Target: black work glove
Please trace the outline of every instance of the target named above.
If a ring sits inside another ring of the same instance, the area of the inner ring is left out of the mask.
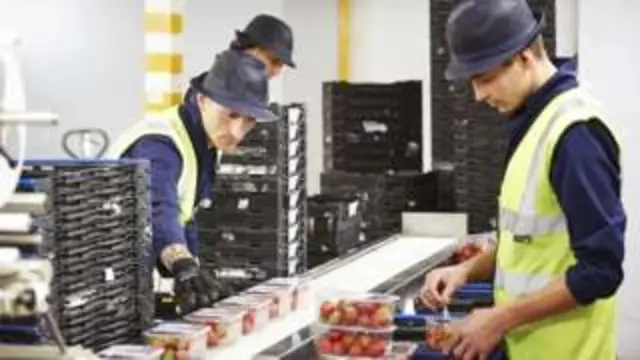
[[[174,291],[177,304],[182,315],[204,307],[208,307],[220,299],[227,296],[226,291],[219,281],[217,281],[213,275],[208,273],[199,267],[195,260],[191,258],[183,258],[174,262],[171,269],[174,279]]]

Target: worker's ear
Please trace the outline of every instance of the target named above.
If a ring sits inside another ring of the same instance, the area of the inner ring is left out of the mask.
[[[516,56],[523,62],[523,63],[529,65],[529,64],[533,64],[537,59],[534,52],[531,48],[527,48],[523,50]]]
[[[206,101],[206,100],[205,96],[199,93],[197,94],[196,95],[196,101],[200,109],[204,109]]]

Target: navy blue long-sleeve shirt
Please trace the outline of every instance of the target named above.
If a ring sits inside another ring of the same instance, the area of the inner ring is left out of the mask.
[[[626,215],[620,199],[621,180],[618,149],[606,130],[598,122],[585,120],[568,128],[561,137],[553,155],[550,176],[551,183],[567,220],[571,246],[577,259],[577,263],[566,271],[566,282],[570,291],[578,303],[585,305],[614,294],[623,280],[624,236],[626,224]],[[511,116],[508,123],[510,131],[507,153],[508,161],[534,120],[553,97],[578,85],[571,63],[565,63],[559,70],[544,86],[527,99],[523,107]]]
[[[179,243],[186,245],[192,254],[197,255],[197,226],[195,220],[182,227],[178,222],[180,210],[177,190],[178,182],[182,170],[183,162],[176,146],[168,137],[157,135],[149,135],[140,139],[127,150],[123,157],[138,158],[143,158],[150,161],[150,170],[152,213],[152,241],[154,253],[157,257],[167,245]],[[188,132],[198,159],[198,171],[196,196],[194,207],[204,199],[210,196],[214,177],[216,152],[208,148],[208,143],[195,100],[195,91],[189,90],[185,96],[184,102],[179,109],[180,116]]]

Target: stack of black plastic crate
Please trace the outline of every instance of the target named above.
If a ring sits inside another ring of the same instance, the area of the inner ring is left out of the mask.
[[[393,83],[358,83],[332,82],[324,84],[324,135],[325,171],[321,176],[321,194],[343,193],[358,194],[362,200],[362,238],[365,243],[378,240],[401,230],[401,212],[406,211],[419,211],[438,210],[435,186],[435,174],[422,173],[422,85],[419,80]]]
[[[455,209],[469,214],[468,230],[474,233],[492,230],[495,226],[495,219],[497,208],[497,196],[505,162],[507,134],[506,124],[507,120],[492,109],[475,101],[473,92],[468,84],[457,82],[449,82],[443,77],[449,60],[445,36],[445,27],[448,16],[457,2],[448,0],[431,0],[430,4],[431,38],[431,79],[432,109],[431,124],[433,169],[453,169],[453,184],[455,192]],[[550,55],[555,53],[555,0],[528,0],[534,12],[544,13],[546,22],[543,38]]]
[[[318,194],[308,198],[308,266],[312,268],[342,255],[347,254],[358,247],[359,243],[363,240],[361,231],[362,217],[362,200],[360,196],[354,193],[341,194],[333,193],[331,194]]]
[[[220,279],[239,291],[265,279],[277,276],[290,276],[302,273],[307,269],[306,252],[306,162],[305,129],[306,113],[304,105],[295,103],[276,107],[281,119],[275,122],[257,124],[235,151],[223,154],[213,189],[211,208],[199,211],[197,218],[199,230],[199,255],[205,267],[215,271]]]
[[[143,162],[123,161],[114,162],[98,161],[32,161],[23,173],[19,189],[26,191],[39,190],[47,192],[48,198],[45,213],[37,218],[37,225],[44,238],[45,250],[53,255],[52,262],[54,272],[51,289],[51,308],[66,342],[70,345],[79,345],[96,350],[120,343],[129,343],[141,340],[142,332],[152,324],[154,312],[153,286],[151,272],[150,235],[149,229],[150,219],[147,164]]]
[[[438,211],[436,200],[434,196],[435,186],[435,177],[433,173],[407,172],[400,172],[392,174],[356,173],[334,171],[321,174],[321,188],[323,193],[344,193],[357,194],[362,200],[362,214],[363,220],[361,224],[362,233],[359,241],[366,243],[378,240],[400,231],[402,212],[409,211],[415,212],[420,211]]]

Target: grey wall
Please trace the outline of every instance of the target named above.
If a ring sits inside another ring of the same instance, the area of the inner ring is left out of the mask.
[[[27,104],[29,108],[52,110],[60,114],[61,122],[57,128],[28,130],[28,154],[32,157],[54,157],[63,155],[60,143],[62,133],[71,128],[94,126],[103,128],[113,134],[122,129],[126,123],[142,117],[144,96],[143,79],[143,46],[142,1],[120,0],[101,1],[73,0],[0,0],[0,27],[16,31],[22,38],[21,52],[27,91]]]

